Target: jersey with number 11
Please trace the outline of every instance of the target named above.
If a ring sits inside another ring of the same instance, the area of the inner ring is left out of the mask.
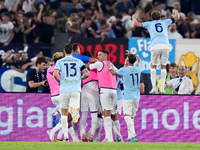
[[[128,66],[130,67],[123,67],[118,70],[117,73],[118,74],[123,76],[124,90],[124,99],[127,100],[139,100],[140,98],[140,83],[141,67],[141,63],[137,62],[134,67]]]
[[[60,84],[60,94],[64,93],[75,92],[81,92],[81,69],[84,65],[84,63],[79,59],[75,58],[71,56],[67,56],[61,59],[56,62],[56,67],[54,68],[60,70],[61,77]]]
[[[166,19],[164,20],[156,20],[145,22],[142,23],[143,27],[147,29],[148,29],[149,33],[150,33],[151,41],[151,47],[152,47],[157,44],[165,44],[169,46],[168,34],[167,29],[168,31],[168,26],[172,23],[172,19]]]

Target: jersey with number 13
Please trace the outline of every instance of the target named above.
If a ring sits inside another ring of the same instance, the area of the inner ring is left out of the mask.
[[[168,31],[168,26],[173,22],[172,19],[166,19],[164,20],[156,20],[145,22],[142,23],[143,27],[147,29],[148,29],[149,33],[150,33],[151,41],[151,47],[152,47],[157,44],[165,44],[169,46],[168,34],[167,29]]]
[[[134,67],[129,66],[127,67],[123,67],[118,70],[117,73],[118,74],[123,76],[124,90],[124,99],[127,100],[139,100],[140,98],[140,83],[141,67],[141,63],[137,62]]]
[[[84,63],[79,59],[75,58],[71,56],[67,56],[61,59],[56,62],[56,67],[54,68],[59,70],[61,75],[60,86],[60,94],[64,93],[75,92],[81,92],[81,71],[83,67],[85,67]]]

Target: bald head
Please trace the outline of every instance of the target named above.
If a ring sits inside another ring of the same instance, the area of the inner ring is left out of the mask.
[[[178,70],[179,76],[181,78],[182,78],[186,75],[187,71],[185,67],[186,66],[180,66]]]

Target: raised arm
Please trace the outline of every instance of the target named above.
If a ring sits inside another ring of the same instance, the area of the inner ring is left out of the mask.
[[[179,14],[177,10],[175,9],[173,9],[172,12],[174,15],[174,17],[172,17],[176,20],[175,21],[179,19]]]
[[[136,18],[137,18],[137,15],[135,13],[133,16],[132,14],[133,25],[136,27],[142,27],[142,23],[138,22]]]

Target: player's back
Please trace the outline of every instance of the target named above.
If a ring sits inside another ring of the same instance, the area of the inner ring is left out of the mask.
[[[64,93],[75,92],[81,92],[81,67],[85,66],[84,65],[84,63],[79,59],[75,58],[71,56],[67,56],[57,61],[56,65],[56,69],[59,69],[60,71],[61,76],[60,87],[60,94]]]
[[[48,68],[47,73],[46,77],[47,75],[47,79],[50,89],[51,89],[51,93],[52,97],[54,95],[59,95],[59,91],[60,87],[55,79],[53,73],[54,75],[55,66],[53,66],[49,68]]]
[[[152,47],[157,44],[165,44],[169,46],[168,34],[167,29],[168,31],[168,26],[172,23],[172,19],[166,19],[164,20],[156,20],[145,22],[142,23],[143,27],[147,28],[150,34],[151,40],[151,47]]]
[[[135,63],[137,64],[133,67],[131,66],[120,68],[117,72],[117,73],[123,76],[124,90],[124,99],[129,100],[136,100],[140,99],[140,83],[141,67],[141,63]]]

